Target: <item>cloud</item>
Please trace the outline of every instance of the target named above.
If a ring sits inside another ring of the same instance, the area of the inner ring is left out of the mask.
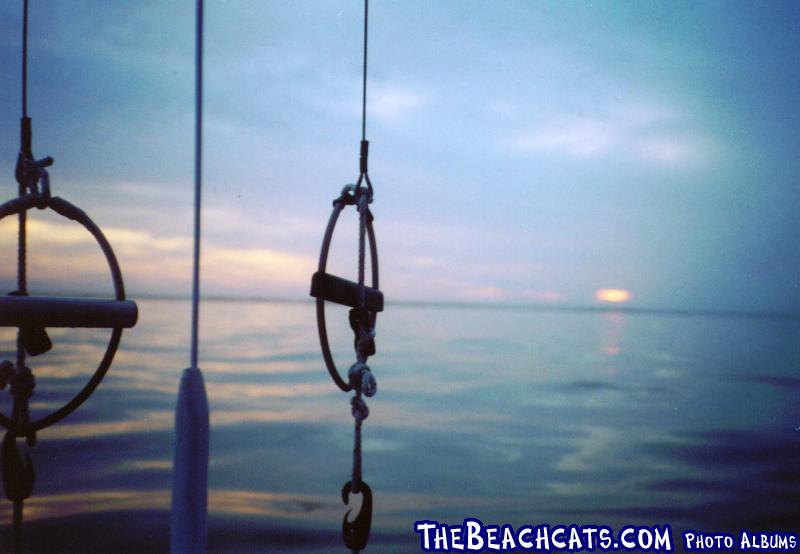
[[[636,152],[641,159],[651,161],[666,166],[695,165],[700,163],[714,152],[715,148],[713,144],[705,138],[696,136],[669,136],[665,135],[639,139],[635,144]]]
[[[203,268],[208,273],[203,277],[211,283],[230,286],[234,292],[240,290],[245,282],[256,288],[259,283],[301,284],[306,287],[317,262],[316,258],[292,254],[265,248],[238,249],[209,245],[203,252]]]
[[[123,181],[114,183],[114,190],[116,195],[126,195],[132,197],[136,202],[140,202],[144,199],[153,201],[155,203],[162,203],[167,199],[188,204],[192,201],[193,188],[188,185],[178,187],[169,185],[164,183]],[[203,124],[206,128],[210,125],[206,119]]]
[[[191,247],[191,240],[181,237],[157,237],[146,231],[135,229],[116,227],[104,227],[103,233],[114,248],[120,250],[145,248],[151,252],[155,250],[167,252],[183,251]],[[31,241],[54,244],[61,246],[73,245],[94,245],[96,242],[92,235],[79,225],[68,223],[59,223],[29,218],[27,222],[27,230]],[[9,244],[16,241],[16,236],[11,233],[4,233],[0,239],[0,244]]]
[[[424,94],[405,88],[388,85],[379,85],[374,87],[374,91],[368,92],[373,98],[367,100],[371,103],[368,107],[370,117],[373,116],[386,120],[394,121],[406,117],[423,106],[427,103],[427,98]]]
[[[531,131],[524,133],[517,138],[515,145],[520,149],[527,152],[549,152],[565,154],[572,157],[587,158],[594,157],[607,152],[616,140],[616,129],[607,122],[585,118],[566,118],[547,123]]]
[[[469,297],[475,298],[481,300],[496,300],[504,298],[506,294],[505,290],[499,287],[491,285],[486,286],[473,287],[470,291]]]
[[[207,292],[214,294],[226,293],[269,294],[273,286],[288,286],[293,290],[305,290],[316,263],[316,257],[293,254],[270,248],[232,248],[207,240],[202,244],[201,259],[204,284],[209,285]],[[108,273],[101,254],[91,235],[76,224],[32,219],[28,222],[29,244],[29,273],[33,276],[46,276],[46,287],[58,287],[61,280],[69,287],[80,281],[93,292],[99,284],[108,281]],[[132,290],[159,291],[185,290],[190,279],[192,242],[190,238],[179,236],[157,236],[148,231],[121,227],[107,227],[103,230],[118,258],[126,282]],[[10,225],[4,225],[4,232],[0,233],[0,247],[9,252],[16,247],[16,233],[10,232]],[[0,270],[0,278],[10,280],[14,279],[16,264],[8,264]]]
[[[374,83],[370,81],[368,85],[367,98],[367,113],[369,120],[373,118],[384,123],[397,123],[417,112],[429,102],[428,95],[412,88],[382,83]],[[359,81],[357,86],[352,82],[345,82],[341,78],[335,77],[323,80],[311,87],[301,96],[309,107],[330,117],[359,121],[361,117],[361,86]]]
[[[525,290],[520,293],[520,297],[525,300],[541,302],[556,302],[562,300],[566,297],[565,293],[559,291],[549,290],[532,290]]]
[[[576,115],[567,113],[542,117],[529,128],[520,132],[507,144],[512,150],[525,153],[555,155],[586,160],[626,159],[641,163],[656,164],[667,167],[694,167],[711,161],[719,151],[718,145],[701,130],[692,127],[690,116],[682,111],[669,109],[662,106],[633,103],[625,105],[612,105],[585,115]],[[490,104],[489,109],[493,109],[494,104]]]

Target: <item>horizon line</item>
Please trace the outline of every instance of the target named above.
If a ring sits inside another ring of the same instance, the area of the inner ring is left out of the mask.
[[[659,308],[618,304],[593,305],[537,303],[527,302],[516,303],[471,301],[467,300],[435,301],[412,299],[388,300],[384,304],[402,307],[508,310],[515,311],[549,311],[579,313],[621,313],[631,315],[646,315],[680,317],[703,317],[800,320],[800,312],[788,311],[714,309]],[[226,301],[237,302],[257,302],[298,304],[315,302],[314,298],[270,296],[268,295],[232,296],[214,294],[201,296],[201,301],[216,302]],[[125,297],[131,300],[140,299],[144,300],[191,301],[191,295],[147,293],[136,293]],[[75,292],[74,296],[85,297],[97,297],[91,293]],[[58,295],[53,292],[46,295]]]

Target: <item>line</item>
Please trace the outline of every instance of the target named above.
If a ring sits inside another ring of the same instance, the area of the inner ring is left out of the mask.
[[[23,5],[22,59],[22,111],[21,154],[29,155],[30,136],[25,137],[27,127],[25,121],[27,117],[27,55],[28,33],[28,0],[24,0]],[[27,294],[27,258],[26,254],[27,246],[27,213],[24,209],[18,213],[18,253],[17,276],[17,292],[22,295]],[[22,339],[22,329],[18,329],[17,336],[17,371],[21,371],[25,366],[25,351]],[[18,193],[20,197],[27,193],[25,179],[21,179],[18,188]],[[18,405],[15,399],[14,406]]]
[[[363,56],[363,69],[362,92],[362,141],[366,139],[366,108],[367,86],[367,55],[368,33],[368,0],[365,0],[364,15],[364,33]]]
[[[745,318],[754,319],[769,319],[793,321],[800,321],[800,312],[778,312],[711,309],[689,309],[655,308],[628,306],[551,305],[547,304],[515,304],[445,301],[440,302],[432,301],[399,300],[385,303],[392,306],[422,308],[446,308],[476,310],[540,311],[594,314],[617,313],[628,315],[683,317]]]
[[[27,117],[27,54],[28,32],[28,0],[24,0],[23,14],[22,61],[22,113],[23,117]]]
[[[400,300],[387,300],[384,305],[396,308],[416,308],[478,310],[488,310],[577,313],[594,314],[617,313],[628,315],[686,317],[743,318],[773,320],[800,321],[800,312],[792,311],[785,312],[712,309],[696,309],[601,306],[579,305],[558,305],[527,303],[513,304],[460,301],[433,301],[402,299]],[[203,296],[203,302],[267,303],[288,304],[306,304],[315,302],[314,298],[269,296],[233,296],[212,294]],[[142,300],[167,301],[185,301],[190,300],[187,296],[164,294],[155,294],[142,291],[138,293],[134,291],[133,295]],[[99,293],[80,293],[79,296],[97,297]],[[58,291],[51,291],[49,295],[59,295]]]
[[[199,271],[200,262],[201,208],[202,158],[202,84],[203,78],[202,74],[203,62],[203,0],[197,1],[196,50],[196,100],[195,123],[195,157],[194,180],[195,192],[194,215],[194,244],[193,267],[192,312],[191,347],[191,354],[190,367],[196,368],[198,364],[198,342],[199,302],[200,298],[199,283],[200,276]]]

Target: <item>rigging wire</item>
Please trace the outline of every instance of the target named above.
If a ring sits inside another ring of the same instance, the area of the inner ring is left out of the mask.
[[[201,227],[201,193],[202,171],[202,85],[203,79],[202,75],[203,61],[203,0],[198,0],[197,5],[196,45],[195,122],[195,156],[194,179],[195,196],[194,203],[194,242],[193,265],[192,311],[191,334],[191,358],[190,367],[198,367],[198,336],[199,314],[199,279]]]
[[[3,387],[8,383],[13,402],[11,419],[0,413],[0,422],[7,430],[0,446],[0,467],[5,495],[13,504],[12,527],[13,550],[20,553],[22,546],[23,501],[30,497],[36,478],[30,453],[19,453],[16,439],[24,437],[28,446],[33,447],[36,443],[36,432],[54,423],[80,406],[93,391],[106,372],[115,353],[123,327],[134,326],[136,318],[136,306],[131,302],[128,310],[133,319],[129,324],[107,325],[114,329],[102,362],[86,386],[67,404],[43,418],[32,421],[29,412],[29,401],[35,386],[35,378],[30,368],[26,366],[26,354],[36,356],[50,350],[52,344],[45,330],[45,324],[17,321],[16,366],[7,361],[2,361]],[[95,237],[104,253],[111,269],[117,301],[124,304],[124,288],[116,258],[103,234],[85,213],[62,199],[50,196],[49,174],[45,169],[54,162],[49,156],[37,161],[32,154],[32,127],[27,108],[27,77],[29,1],[23,0],[21,75],[22,116],[20,122],[20,146],[15,173],[19,186],[18,197],[2,205],[0,218],[17,212],[19,218],[17,290],[8,295],[27,297],[26,215],[29,208],[50,209],[79,223]],[[44,303],[49,299],[29,298]]]
[[[21,149],[21,155],[30,156],[30,129],[27,112],[27,57],[28,35],[28,0],[23,0],[22,58],[21,63],[22,70],[21,81],[22,112]],[[26,294],[27,290],[26,267],[26,211],[21,211],[18,216],[19,224],[18,249],[18,294]],[[26,192],[26,185],[24,180],[19,181],[18,195],[23,196]],[[20,353],[21,347],[18,346],[18,368],[24,364],[24,353]]]
[[[368,141],[366,141],[366,115],[367,81],[368,37],[368,0],[364,0],[364,23],[363,56],[362,95],[362,127],[361,152],[359,185],[365,176],[371,197],[372,191],[367,174]],[[359,299],[359,307],[363,308],[365,299],[364,282],[365,278],[364,274],[365,258],[365,234],[366,204],[362,205],[359,201],[358,210],[360,215],[359,236],[359,263],[358,267]]]
[[[368,0],[365,0],[364,17],[364,29],[363,52],[363,68],[362,91],[362,141],[366,141],[366,109],[367,87],[367,55],[368,33]]]
[[[333,203],[334,208],[325,231],[319,261],[319,269],[312,277],[310,295],[316,298],[317,323],[323,359],[333,381],[344,392],[354,391],[350,400],[352,416],[354,420],[353,462],[351,475],[341,490],[342,501],[349,507],[351,494],[361,495],[361,503],[355,515],[350,507],[342,520],[343,542],[350,551],[356,554],[365,548],[369,538],[372,516],[372,493],[362,474],[362,422],[368,418],[369,410],[363,397],[373,397],[377,391],[377,383],[366,363],[369,357],[375,354],[375,327],[377,312],[383,311],[383,295],[378,288],[378,267],[377,248],[372,223],[373,217],[368,205],[373,201],[373,190],[368,173],[368,142],[366,138],[366,109],[368,45],[368,0],[364,0],[364,25],[362,91],[362,136],[360,145],[359,176],[356,183],[346,185]],[[359,217],[358,283],[325,273],[333,231],[341,211],[348,205],[356,205]],[[325,322],[325,301],[330,301],[350,307],[349,318],[350,326],[354,333],[354,346],[357,361],[349,368],[346,382],[332,359]],[[366,241],[368,236],[372,274],[372,286],[368,290],[365,284]]]
[[[373,396],[376,392],[374,379],[366,363],[369,354],[374,353],[374,349],[370,350],[369,345],[373,345],[374,329],[367,314],[363,323],[356,326],[356,348],[357,362],[350,370],[349,377],[355,393],[351,400],[351,410],[354,420],[353,468],[348,489],[355,493],[361,493],[363,501],[359,515],[352,526],[347,524],[347,515],[343,524],[345,543],[353,554],[358,554],[366,545],[368,539],[372,508],[371,503],[372,494],[370,488],[362,479],[362,423],[368,416],[369,410],[362,397],[362,392],[367,396]],[[368,143],[366,136],[367,64],[368,56],[368,0],[364,0],[363,70],[362,79],[362,131],[360,165],[360,175],[356,189],[356,203],[359,214],[358,285],[358,293],[357,310],[365,314],[365,284],[366,230],[369,213],[368,203],[372,201],[373,190],[368,175]],[[362,181],[366,181],[367,189],[359,188]],[[364,323],[368,323],[366,329]]]
[[[23,15],[22,60],[22,116],[27,118],[27,45],[28,23],[28,0],[24,0]]]
[[[28,0],[23,0],[22,44],[21,77],[21,89],[22,104],[20,158],[32,158],[31,144],[30,121],[27,114],[27,57],[28,35]],[[27,277],[26,273],[27,261],[27,212],[23,210],[18,213],[18,238],[17,295],[27,295]],[[12,503],[12,542],[15,552],[21,551],[22,545],[22,530],[24,494],[10,494],[6,490],[7,496],[13,496]],[[22,328],[18,328],[17,333],[15,378],[24,375],[26,362]],[[20,401],[19,395],[12,395],[12,420],[16,423],[27,423],[27,400]],[[22,196],[27,193],[27,179],[19,179],[18,194]],[[6,439],[15,443],[16,437],[9,435]],[[8,465],[10,456],[3,461]]]
[[[200,291],[201,207],[202,177],[202,129],[203,9],[203,0],[196,1],[195,88],[194,217],[194,236],[192,290],[191,343],[190,366],[183,371],[179,387],[175,416],[175,450],[173,468],[172,502],[170,532],[170,551],[176,553],[206,553],[207,535],[208,469],[209,445],[209,417],[207,397],[203,377],[198,365],[198,338]]]

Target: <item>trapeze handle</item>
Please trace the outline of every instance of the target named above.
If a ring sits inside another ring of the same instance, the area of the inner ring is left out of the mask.
[[[95,328],[131,328],[136,324],[138,317],[138,309],[135,302],[127,300],[109,300],[70,298],[27,296],[1,296],[0,301],[0,327],[52,327]]]
[[[355,308],[358,304],[358,283],[322,272],[316,272],[312,277],[311,296]],[[383,295],[380,290],[365,286],[364,291],[365,295],[365,308],[371,312],[383,311]]]

